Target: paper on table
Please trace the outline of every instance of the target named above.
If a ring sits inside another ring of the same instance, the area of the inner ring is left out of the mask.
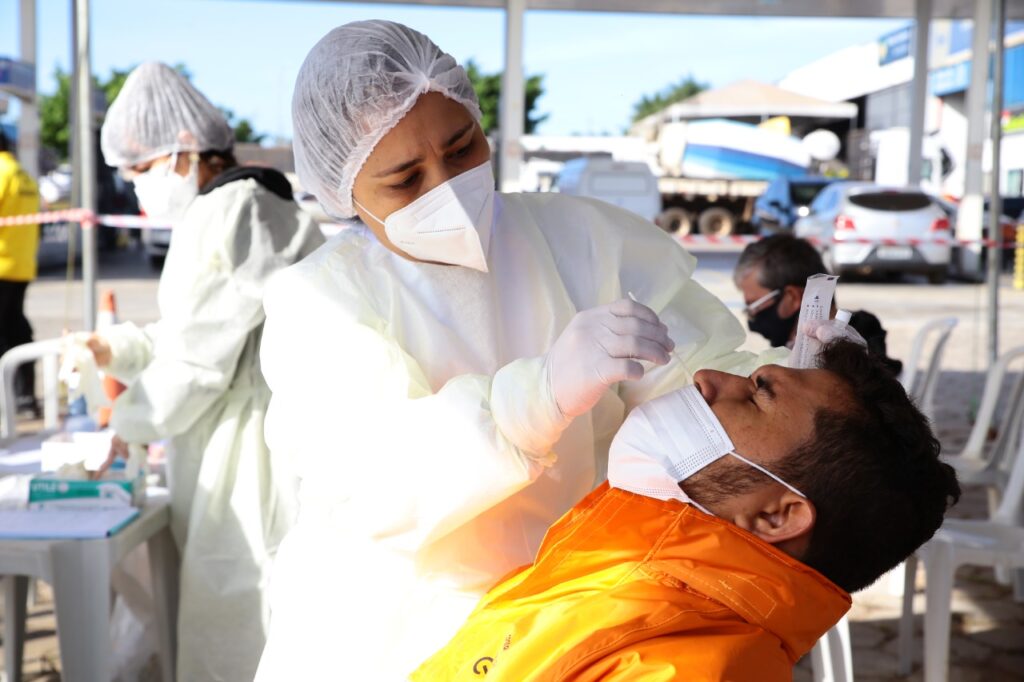
[[[132,507],[123,508],[77,510],[67,509],[17,510],[0,510],[0,539],[95,539],[113,536],[139,515],[139,509]]]

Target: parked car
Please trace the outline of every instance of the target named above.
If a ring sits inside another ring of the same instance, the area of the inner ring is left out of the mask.
[[[957,278],[972,281],[979,281],[985,278],[987,270],[988,250],[977,246],[965,246],[955,245],[952,250],[951,257],[950,274]],[[1014,250],[1005,246],[1015,241],[1017,224],[1024,221],[1024,212],[1018,222],[1009,215],[1008,206],[1004,204],[1004,210],[1000,217],[1000,232],[1004,246],[1002,253],[1002,266],[1004,270],[1011,270],[1014,257]],[[937,198],[936,201],[950,221],[952,234],[957,235],[956,224],[958,213],[958,204],[943,198]],[[986,198],[984,202],[981,239],[988,239],[990,214],[990,201]]]
[[[583,157],[566,162],[557,179],[557,191],[564,194],[594,198],[635,213],[652,222],[661,210],[661,199],[657,179],[647,164],[640,162],[622,162],[602,157]]]
[[[764,193],[756,200],[751,223],[755,231],[762,236],[790,231],[798,218],[808,215],[810,205],[823,188],[836,180],[830,178],[810,176],[794,177],[781,176],[770,182]]]
[[[141,230],[141,241],[144,252],[152,267],[156,269],[161,269],[169,249],[171,237],[171,228],[150,228]]]
[[[936,242],[952,238],[950,220],[935,199],[915,187],[893,188],[870,183],[845,181],[830,184],[811,203],[808,215],[797,220],[793,230],[797,237],[818,239],[824,262],[834,274],[858,273],[924,273],[932,283],[944,283],[948,276],[951,247]],[[881,243],[875,240],[889,240],[894,243]]]

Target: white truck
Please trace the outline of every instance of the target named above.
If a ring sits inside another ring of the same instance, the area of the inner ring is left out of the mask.
[[[661,198],[659,194],[658,181],[648,165],[642,162],[617,161],[606,157],[583,157],[566,162],[558,175],[555,186],[557,192],[570,195],[591,197],[633,212],[650,221],[654,221],[661,209]]]
[[[684,234],[696,232],[708,235],[726,235],[748,230],[755,200],[764,192],[770,181],[779,176],[806,176],[812,161],[811,150],[803,140],[773,129],[725,119],[709,119],[664,123],[659,132],[659,165],[663,171],[658,183],[662,201],[662,210],[656,221],[666,232]]]

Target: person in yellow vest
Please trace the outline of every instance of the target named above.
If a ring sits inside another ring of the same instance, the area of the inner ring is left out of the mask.
[[[39,224],[0,226],[0,357],[11,348],[33,341],[33,330],[24,313],[24,302],[28,284],[35,279],[37,272],[37,253],[39,241]],[[40,209],[38,188],[36,182],[20,165],[11,150],[11,142],[0,130],[0,218],[38,213]],[[36,401],[34,395],[34,371],[32,365],[24,365],[19,371],[15,381],[18,410],[29,409],[36,411]]]

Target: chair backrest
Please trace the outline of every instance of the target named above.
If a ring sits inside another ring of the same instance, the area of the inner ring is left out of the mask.
[[[914,390],[913,397],[924,413],[929,419],[934,420],[934,397],[941,372],[943,358],[951,333],[958,323],[957,318],[948,318],[932,322],[931,330],[936,330],[939,335],[932,348],[931,356],[924,375],[918,381],[918,385]]]
[[[985,446],[993,421],[1003,382],[1009,366],[1016,361],[1024,358],[1024,345],[1008,351],[1000,356],[987,373],[983,394],[976,419],[966,444],[960,456],[979,460],[984,459]],[[1011,424],[1014,414],[1004,414],[1005,427]],[[1003,454],[996,449],[992,449],[991,453],[994,457]],[[1013,405],[1013,394],[1008,405]],[[990,460],[990,464],[997,463]]]
[[[1024,425],[1024,371],[1022,371],[1009,392],[1001,423],[998,430],[998,437],[992,448],[993,463],[1008,477],[1013,465],[1018,441],[1022,435],[1021,430]]]
[[[927,374],[935,362],[936,349],[939,353],[940,358],[945,345],[944,341],[958,322],[958,318],[942,318],[928,322],[915,334],[909,355],[904,364],[904,369],[900,377],[901,382],[908,394],[918,400],[922,394]],[[920,372],[919,367],[922,363],[922,358],[925,354],[925,347],[932,336],[937,333],[941,336],[932,347],[932,354],[925,366],[925,377],[919,379]],[[915,383],[918,387],[915,394]]]
[[[1015,444],[1015,451],[1006,455],[1007,460],[1012,460],[1009,479],[1003,491],[999,505],[992,517],[994,522],[1010,525],[1019,525],[1024,523],[1024,432],[1018,432]]]
[[[62,339],[50,339],[16,346],[5,353],[0,359],[0,427],[0,439],[6,440],[15,437],[17,411],[15,391],[15,375],[18,368],[24,364],[43,360],[44,411],[44,429],[56,429],[58,425],[59,409],[58,401],[59,391],[58,364],[62,346]]]
[[[944,317],[940,319],[935,319],[923,327],[913,336],[913,340],[910,344],[910,354],[903,365],[903,371],[899,379],[908,395],[913,395],[913,386],[918,378],[918,368],[921,364],[921,359],[925,352],[925,346],[932,335],[939,331],[950,330],[955,327],[957,322],[955,317]]]

